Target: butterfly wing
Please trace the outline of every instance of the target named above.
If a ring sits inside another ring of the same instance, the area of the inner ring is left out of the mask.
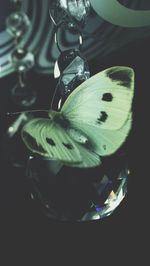
[[[133,95],[134,87],[134,73],[132,69],[128,67],[112,67],[101,72],[95,75],[83,83],[76,89],[71,93],[62,107],[61,112],[72,122],[85,123],[95,127],[103,129],[116,130],[122,127],[128,117],[131,107]]]
[[[127,67],[113,67],[97,74],[85,82],[80,85],[68,98],[64,104],[61,111],[66,118],[70,121],[72,127],[80,130],[87,135],[89,140],[92,144],[94,152],[98,153],[100,155],[109,155],[115,152],[121,145],[125,140],[130,130],[132,121],[132,117],[131,106],[133,97],[134,77],[134,73],[132,69]]]
[[[74,142],[65,131],[63,128],[49,119],[43,119],[35,118],[26,123],[22,130],[22,138],[26,145],[31,151],[50,158],[53,159],[59,160],[65,163],[73,163],[75,164],[81,162],[82,160],[80,153]]]
[[[22,138],[27,147],[33,152],[49,158],[62,161],[66,165],[77,167],[94,167],[100,164],[100,160],[99,156],[94,153],[90,152],[83,146],[83,147],[77,143],[75,143],[65,130],[59,124],[54,122],[49,119],[43,119],[35,118],[26,123],[22,130]]]
[[[82,139],[84,140],[87,136],[88,145],[69,134],[72,131],[66,130],[57,120],[43,119],[33,119],[24,126],[22,132],[22,137],[25,143],[32,151],[48,157],[52,159],[60,160],[67,165],[81,167],[94,167],[100,164],[100,159],[99,155],[108,155],[115,152],[125,140],[131,127],[132,114],[131,109],[133,95],[134,77],[133,69],[126,67],[114,67],[99,73],[80,85],[68,98],[62,108],[61,115],[70,123],[69,128],[81,132],[75,136],[78,136],[83,133]],[[49,114],[51,118],[51,110]]]
[[[69,167],[69,165],[73,167],[84,168],[90,168],[98,166],[101,164],[101,160],[99,155],[92,151],[88,149],[83,145],[76,143],[76,148],[77,146],[80,152],[81,158],[82,156],[82,161],[80,163],[76,164],[75,165],[72,161],[71,164],[67,164]]]
[[[132,120],[132,116],[130,113],[129,117],[121,129],[116,130],[100,129],[96,127],[91,126],[87,124],[82,123],[74,123],[73,126],[81,130],[83,131],[81,132],[86,132],[86,134],[91,145],[93,152],[102,156],[110,155],[117,151],[124,142],[126,139],[128,135],[131,128]]]

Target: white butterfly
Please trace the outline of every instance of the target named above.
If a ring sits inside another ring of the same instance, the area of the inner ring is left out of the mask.
[[[75,89],[69,96],[63,105],[61,111],[57,112],[52,110],[48,111],[49,119],[44,118],[35,118],[26,123],[22,130],[22,137],[24,142],[31,151],[47,157],[51,159],[60,160],[63,164],[75,167],[95,167],[100,165],[101,161],[100,157],[112,154],[122,145],[129,133],[132,121],[132,113],[131,109],[134,89],[134,70],[128,67],[116,66],[105,70],[95,75],[87,80]]]

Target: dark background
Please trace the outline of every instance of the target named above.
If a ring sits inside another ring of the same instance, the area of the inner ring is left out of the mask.
[[[141,218],[141,212],[144,217],[144,206],[146,203],[146,195],[145,190],[147,186],[148,178],[148,174],[146,170],[147,166],[146,161],[147,161],[148,141],[147,132],[148,128],[149,114],[148,110],[149,102],[148,91],[149,93],[149,63],[150,55],[149,51],[150,43],[150,38],[146,38],[135,42],[119,50],[110,56],[104,61],[96,60],[90,61],[90,65],[91,75],[101,70],[114,65],[124,65],[132,67],[135,72],[135,95],[133,105],[133,126],[129,137],[128,144],[129,163],[131,171],[131,175],[129,179],[128,194],[126,198],[111,216],[102,221],[92,222],[99,225],[99,230],[104,224],[109,227],[114,227],[115,230],[120,222],[124,226],[132,226],[132,224],[137,218],[138,222]],[[1,163],[1,185],[2,195],[1,204],[2,204],[1,211],[5,213],[3,217],[10,227],[13,221],[21,226],[29,227],[32,232],[32,227],[39,226],[40,230],[46,226],[49,228],[51,223],[48,219],[41,214],[28,197],[26,179],[21,174],[13,172],[9,165]],[[37,108],[48,109],[49,107],[52,90],[55,86],[55,82],[51,76],[47,75],[40,75],[32,72],[30,77],[32,80],[32,86],[36,87],[38,95],[38,100],[35,105]],[[2,136],[11,120],[9,117],[4,117],[5,112],[20,110],[11,101],[9,93],[13,83],[15,83],[16,77],[14,73],[0,80],[1,89],[0,102],[2,116],[1,121],[4,121],[1,124]]]
[[[149,136],[148,132],[149,124],[149,89],[150,85],[149,81],[150,73],[150,69],[149,65],[150,59],[150,38],[144,38],[146,39],[136,40],[101,60],[101,58],[95,59],[89,62],[91,75],[110,66],[121,65],[131,66],[135,72],[135,93],[133,105],[133,125],[128,142],[128,156],[131,173],[128,184],[128,193],[124,200],[111,216],[101,220],[97,221],[82,223],[67,222],[63,223],[50,220],[40,212],[38,206],[31,199],[28,192],[29,188],[26,178],[21,170],[16,170],[12,169],[7,161],[7,156],[1,152],[0,193],[0,209],[1,231],[4,236],[4,246],[13,248],[15,242],[21,245],[25,240],[28,244],[26,248],[31,247],[31,254],[35,244],[41,247],[46,247],[46,239],[57,249],[58,247],[63,248],[64,242],[68,244],[76,241],[81,247],[88,243],[90,247],[98,239],[98,245],[93,245],[100,248],[104,244],[107,248],[114,245],[114,243],[120,243],[120,249],[115,252],[122,252],[124,242],[131,246],[132,242],[134,247],[145,243],[145,237],[148,233],[149,193]],[[12,74],[0,80],[0,109],[2,114],[0,119],[1,129],[1,147],[3,143],[3,136],[10,122],[10,118],[6,117],[5,113],[9,111],[22,111],[12,103],[10,96],[10,91],[16,79],[16,75]],[[50,100],[55,84],[52,76],[39,74],[32,71],[30,77],[32,84],[36,89],[38,94],[38,100],[33,107],[47,109],[49,108]]]

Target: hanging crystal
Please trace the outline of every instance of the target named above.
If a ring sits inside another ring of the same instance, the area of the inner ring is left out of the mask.
[[[12,62],[18,74],[18,80],[17,84],[13,87],[11,92],[12,96],[12,100],[18,105],[22,106],[23,107],[28,107],[34,104],[36,100],[36,92],[31,86],[27,78],[27,73],[34,65],[34,55],[26,50],[22,48],[18,48],[13,52],[12,57]]]
[[[55,64],[54,76],[57,77],[60,75],[59,81],[56,90],[57,90],[55,96],[55,103],[58,107],[58,103],[61,98],[61,104],[63,103],[71,92],[84,81],[90,77],[90,74],[88,64],[86,60],[81,54],[79,50],[75,49],[71,49],[63,52],[61,54]],[[59,106],[58,110],[61,107]]]
[[[90,4],[89,0],[67,0],[69,1],[63,0],[56,0],[58,1],[53,0],[50,4],[50,14],[51,18],[55,25],[57,25],[62,24],[66,26],[66,28],[75,28],[76,26],[77,25],[81,27],[83,27],[86,19],[89,14],[90,10]]]
[[[84,21],[87,16],[89,13],[90,6],[90,2],[86,0],[75,0],[73,1],[68,1],[68,8],[67,12],[79,22]]]

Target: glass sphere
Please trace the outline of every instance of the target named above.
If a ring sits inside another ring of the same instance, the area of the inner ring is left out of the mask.
[[[30,26],[30,21],[28,17],[25,13],[21,12],[15,12],[11,14],[9,14],[11,15],[7,18],[6,23],[7,30],[13,37],[18,38],[24,35],[28,30]]]
[[[127,183],[129,171],[127,167],[122,165],[123,157],[119,161],[119,156],[117,159],[117,165],[116,169],[110,165],[110,169],[108,170],[103,166],[93,169],[80,169],[63,166],[59,161],[47,160],[40,158],[32,158],[28,165],[28,177],[30,184],[31,197],[36,203],[42,212],[51,219],[59,221],[74,221],[79,222],[97,220],[108,216],[114,212],[114,211],[121,202],[125,196],[127,191]]]
[[[11,60],[15,69],[21,71],[27,71],[31,69],[34,65],[35,61],[34,60],[34,54],[30,52],[23,48],[19,47],[16,48],[18,49],[15,49],[11,55]]]

